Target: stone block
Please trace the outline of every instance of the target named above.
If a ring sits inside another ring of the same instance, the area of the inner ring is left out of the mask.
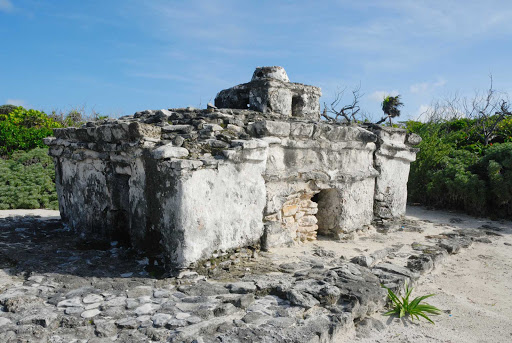
[[[298,220],[298,224],[301,226],[308,226],[317,224],[318,221],[316,217],[308,215],[303,217]]]
[[[161,128],[162,132],[167,133],[180,133],[187,134],[191,133],[194,129],[195,128],[191,125],[166,125]]]
[[[314,131],[314,124],[306,123],[292,123],[291,125],[290,134],[295,137],[302,138],[310,138],[312,135]]]
[[[176,147],[171,144],[167,144],[157,148],[151,152],[154,159],[159,159],[180,158],[188,156],[189,154],[188,150],[184,148],[180,147]]]
[[[282,212],[283,212],[283,216],[292,216],[296,214],[299,209],[299,206],[297,205],[286,205],[285,207],[284,205]]]
[[[159,140],[161,133],[161,128],[153,125],[145,124],[138,122],[133,122],[129,124],[129,131],[130,139],[138,139],[147,137],[152,138],[158,138]]]
[[[291,128],[291,124],[287,122],[275,121],[270,121],[267,120],[263,121],[259,121],[248,125],[248,131],[254,136],[259,137],[268,136],[285,137],[289,136]]]

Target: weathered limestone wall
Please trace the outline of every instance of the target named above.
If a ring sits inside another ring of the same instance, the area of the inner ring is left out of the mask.
[[[167,162],[159,162],[160,174],[175,175],[173,192],[160,192],[156,190],[155,204],[161,204],[160,210],[156,212],[159,217],[158,226],[162,235],[164,247],[172,247],[171,259],[177,266],[186,266],[198,260],[209,258],[216,250],[223,251],[249,245],[257,245],[263,233],[262,215],[265,204],[265,185],[261,174],[264,168],[264,159],[254,163],[241,163],[228,160],[215,168],[191,169],[176,169]],[[168,230],[170,222],[173,222],[172,230]],[[183,237],[176,243],[176,236]],[[166,182],[170,181],[167,175]]]
[[[310,199],[316,194],[312,192],[308,193],[300,193],[290,196],[290,199],[285,202],[280,213],[274,215],[278,217],[281,214],[284,229],[291,231],[290,234],[293,240],[303,242],[316,240],[317,236],[318,227],[317,223],[318,221],[315,215],[318,211],[318,204]]]
[[[56,170],[56,184],[60,209],[64,221],[72,228],[79,228],[83,237],[108,237],[115,240],[130,240],[134,233],[126,231],[137,218],[133,209],[145,205],[145,196],[143,187],[145,175],[141,158],[142,147],[159,134],[160,129],[148,125],[144,126],[138,123],[98,127],[92,126],[81,128],[57,129],[53,132],[57,138],[49,141],[51,154],[54,158]]]
[[[208,258],[216,250],[228,250],[242,246],[258,244],[263,232],[262,216],[265,205],[265,183],[262,175],[265,168],[268,144],[258,139],[234,142],[236,149],[227,151],[224,159],[206,158],[202,161],[176,158],[181,154],[189,154],[186,149],[163,145],[155,149],[156,138],[144,136],[136,140],[119,144],[106,144],[94,133],[86,137],[87,141],[95,140],[101,144],[79,141],[72,129],[55,130],[55,135],[60,138],[46,141],[51,146],[50,153],[55,159],[57,174],[57,188],[63,220],[85,238],[94,239],[122,240],[150,252],[160,253],[163,248],[166,258],[175,267],[185,267],[198,260]],[[107,125],[116,128],[124,123]],[[95,129],[104,129],[102,124]],[[143,128],[150,125],[141,124]]]
[[[380,172],[376,178],[375,191],[375,199],[374,208],[376,218],[384,220],[390,220],[402,217],[405,213],[407,197],[407,183],[411,162],[415,161],[418,149],[410,147],[419,143],[422,140],[416,135],[407,136],[406,130],[402,129],[372,126],[372,129],[378,137],[378,148],[375,153],[375,168]]]
[[[351,238],[355,231],[368,227],[375,221],[391,220],[404,216],[407,191],[406,187],[410,162],[414,160],[416,150],[410,146],[418,143],[417,137],[406,137],[405,131],[370,125],[366,128],[319,121],[319,102],[320,90],[315,87],[289,83],[285,70],[279,67],[264,67],[256,70],[250,83],[220,92],[215,102],[233,108],[198,110],[190,108],[139,112],[122,118],[88,123],[80,128],[55,129],[55,137],[46,141],[55,160],[57,189],[63,221],[85,239],[116,240],[144,250],[153,259],[162,259],[168,266],[183,268],[220,252],[245,246],[260,245],[264,248],[310,241],[322,235],[337,239]],[[241,96],[246,97],[257,111],[236,108]]]

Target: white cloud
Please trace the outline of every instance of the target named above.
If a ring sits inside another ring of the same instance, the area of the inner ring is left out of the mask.
[[[446,84],[446,80],[440,78],[438,81],[434,82],[426,82],[414,84],[410,86],[410,92],[414,94],[421,93],[429,92],[436,88],[444,86]]]
[[[6,104],[9,104],[17,106],[26,106],[26,102],[25,100],[17,99],[7,99],[6,102]],[[3,0],[0,0],[1,1]]]
[[[395,96],[399,95],[399,92],[397,90],[387,91],[382,91],[378,90],[380,91],[376,91],[368,95],[368,99],[381,103],[386,96]]]
[[[10,0],[0,0],[0,11],[9,12],[13,10],[14,8],[14,7]]]

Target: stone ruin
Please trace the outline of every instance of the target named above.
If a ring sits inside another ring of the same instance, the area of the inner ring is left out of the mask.
[[[349,239],[359,230],[401,218],[405,213],[409,167],[418,152],[412,146],[420,142],[419,136],[407,135],[405,130],[373,125],[359,126],[328,122],[320,119],[320,88],[290,82],[284,69],[280,67],[257,68],[250,82],[221,91],[215,99],[215,104],[203,110],[193,108],[148,110],[119,118],[86,123],[83,127],[55,129],[53,137],[46,140],[55,162],[57,189],[62,220],[85,239],[116,240],[142,250],[151,258],[162,257],[167,266],[178,268],[189,267],[218,253],[242,247],[260,247],[264,249],[313,241],[319,236],[335,239]]]

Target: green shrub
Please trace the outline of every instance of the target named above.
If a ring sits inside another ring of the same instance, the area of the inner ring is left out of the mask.
[[[409,190],[409,200],[414,202],[429,203],[429,198],[425,198],[425,187],[432,181],[433,173],[442,168],[443,159],[451,152],[454,146],[443,139],[442,129],[440,125],[434,124],[425,124],[411,121],[407,123],[407,127],[410,132],[414,132],[420,135],[423,139],[419,146],[420,150],[417,155],[417,160],[411,166],[408,186]]]
[[[481,175],[482,179],[486,180],[488,187],[488,206],[492,209],[491,213],[496,216],[501,217],[512,217],[512,143],[505,143],[501,144],[495,144],[486,150],[483,157],[472,168]]]
[[[457,209],[481,215],[485,214],[487,210],[487,205],[486,182],[480,179],[479,175],[473,173],[468,169],[478,160],[478,156],[470,152],[463,150],[453,150],[450,154],[442,159],[439,169],[431,173],[431,179],[427,185],[426,190],[427,196],[430,200],[430,204],[440,207],[445,207]]]
[[[411,164],[411,168],[408,187],[410,201],[442,208],[456,209],[479,215],[488,215],[496,217],[512,217],[512,120],[507,118],[499,124],[491,144],[487,146],[483,144],[483,136],[479,134],[474,124],[474,120],[464,119],[424,123],[410,121],[406,123],[407,129],[420,135],[423,139],[419,146],[420,151],[417,155],[417,161]]]
[[[106,119],[110,116],[102,115],[93,110],[87,114],[84,107],[76,107],[71,109],[66,113],[59,111],[55,110],[48,116],[52,119],[60,124],[64,127],[78,127],[89,121],[96,121]]]
[[[5,115],[8,114],[17,108],[17,106],[8,104],[0,106],[0,115],[3,114]]]
[[[63,126],[42,112],[30,109],[28,110],[20,106],[16,108],[7,114],[0,114],[0,155],[9,155],[16,150],[29,150],[38,147],[44,147],[43,138],[53,135],[52,129]]]
[[[48,150],[44,148],[37,148],[26,152],[24,151],[17,151],[13,153],[10,159],[0,159],[0,209],[10,209],[23,208],[34,209],[39,208],[58,209],[58,205],[57,196],[55,188],[55,172],[52,158],[48,156]]]

